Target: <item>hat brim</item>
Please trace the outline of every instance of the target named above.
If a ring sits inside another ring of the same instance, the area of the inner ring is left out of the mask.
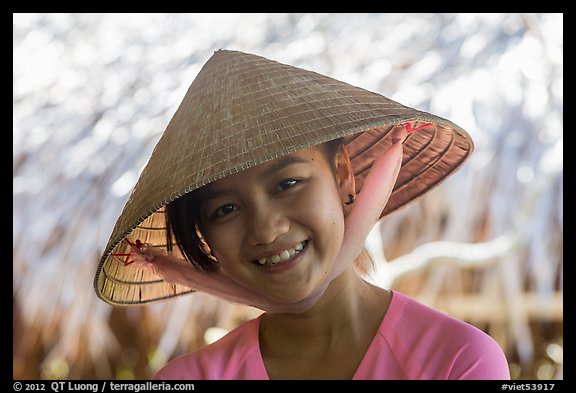
[[[381,218],[408,204],[439,184],[460,167],[473,150],[473,141],[465,131],[446,119],[402,105],[383,96],[316,73],[276,62],[254,55],[230,51],[218,51],[208,61],[195,79],[153,152],[119,218],[100,261],[94,281],[95,292],[105,302],[115,305],[134,305],[151,303],[194,292],[191,288],[165,282],[151,272],[124,266],[125,258],[112,255],[129,253],[129,246],[122,240],[140,241],[154,247],[166,249],[164,207],[176,198],[218,179],[290,153],[339,138],[345,141],[355,175],[357,192],[361,193],[364,180],[373,163],[391,144],[390,132],[396,127],[404,127],[407,123],[414,129],[422,127],[419,131],[409,134],[404,143],[402,166],[396,184]]]

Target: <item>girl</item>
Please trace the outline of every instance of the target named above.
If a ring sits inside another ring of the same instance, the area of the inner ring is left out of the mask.
[[[400,105],[382,96],[312,72],[240,52],[218,50],[200,71],[155,149],[117,223],[95,277],[96,294],[111,304],[142,304],[200,290],[265,310],[261,316],[245,323],[216,342],[170,362],[154,376],[158,379],[509,379],[506,359],[494,340],[476,328],[427,307],[399,293],[375,286],[362,279],[369,266],[362,245],[376,221],[426,192],[456,170],[474,149],[469,135],[450,121]]]

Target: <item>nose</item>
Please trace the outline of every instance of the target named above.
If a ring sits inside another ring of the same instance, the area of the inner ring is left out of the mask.
[[[267,204],[260,204],[254,209],[252,214],[249,217],[246,228],[248,232],[248,243],[253,246],[272,244],[275,240],[289,231],[290,225],[289,221],[282,211],[276,208],[275,206]]]

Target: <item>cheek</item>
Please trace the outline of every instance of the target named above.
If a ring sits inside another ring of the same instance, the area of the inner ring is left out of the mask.
[[[226,265],[226,261],[230,260],[233,254],[238,252],[237,243],[238,243],[237,236],[233,236],[236,231],[227,230],[225,227],[218,230],[206,231],[206,240],[213,254],[222,268]]]
[[[313,228],[319,238],[329,247],[339,250],[339,246],[341,245],[344,233],[344,212],[339,195],[334,185],[325,183],[310,192],[309,195],[302,198],[302,205],[306,208],[302,208],[303,216],[307,221],[309,227]]]

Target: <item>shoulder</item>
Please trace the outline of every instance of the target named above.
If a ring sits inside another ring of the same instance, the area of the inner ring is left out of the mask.
[[[398,355],[407,369],[405,374],[422,379],[509,379],[508,363],[502,350],[496,341],[486,333],[472,325],[434,309],[398,292],[394,292],[392,302],[385,319],[386,324],[382,333]]]
[[[168,363],[155,374],[153,379],[160,380],[178,380],[193,379],[197,380],[212,379],[236,379],[239,370],[258,350],[258,337],[257,332],[260,318],[256,318],[241,325],[218,340],[202,348],[174,359]]]

